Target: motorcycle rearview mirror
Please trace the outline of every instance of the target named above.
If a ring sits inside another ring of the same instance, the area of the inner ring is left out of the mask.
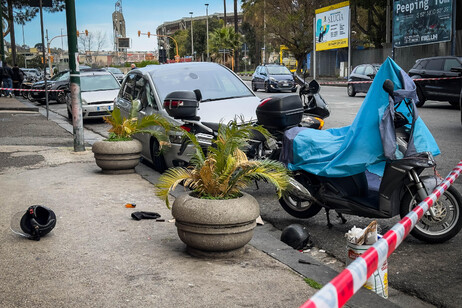
[[[312,94],[314,94],[318,93],[320,89],[320,85],[319,84],[316,80],[312,80],[309,84],[309,89]]]
[[[390,79],[386,79],[383,84],[383,88],[389,95],[393,97],[394,88],[394,84]]]
[[[200,90],[198,89],[197,89],[192,92],[194,92],[196,96],[196,99],[199,103],[202,99],[202,95]]]

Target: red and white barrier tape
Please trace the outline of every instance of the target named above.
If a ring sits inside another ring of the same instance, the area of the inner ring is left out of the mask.
[[[371,83],[374,81],[341,81],[337,82],[321,82],[318,84],[323,85],[344,84],[356,84]],[[445,80],[458,79],[462,78],[462,77],[442,77],[440,78],[419,78],[413,79],[414,82],[427,81]]]
[[[462,159],[441,184],[437,186],[433,192],[398,223],[370,248],[365,253],[360,256],[344,270],[307,301],[299,308],[329,307],[327,308],[341,307],[365,284],[367,280],[377,269],[378,265],[381,265],[402,242],[422,216],[428,210],[459,176],[462,171]]]
[[[45,90],[37,89],[19,89],[11,88],[0,88],[0,90],[5,90],[16,91],[33,92],[45,92]],[[46,90],[49,92],[62,92],[65,90]]]

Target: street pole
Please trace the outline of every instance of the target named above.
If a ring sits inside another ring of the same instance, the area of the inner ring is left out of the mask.
[[[70,75],[70,90],[72,113],[74,140],[74,152],[80,152],[85,151],[83,129],[82,106],[81,102],[80,79],[80,74],[78,66],[78,56],[77,39],[76,32],[77,34],[75,11],[75,0],[65,0],[66,8],[66,18],[68,38],[68,47]]]
[[[2,66],[5,60],[4,45],[3,22],[0,22],[0,40],[1,40],[0,44],[1,52],[0,50],[1,56]],[[0,16],[3,16],[3,7],[0,2]]]
[[[207,49],[207,62],[210,61],[209,56],[209,33],[208,16],[208,8],[209,4],[207,4],[209,3],[205,4],[206,8],[206,33]]]
[[[46,60],[45,49],[44,34],[43,19],[43,15],[42,0],[39,1],[40,14],[41,28],[42,48],[43,63],[44,81],[45,92],[46,108],[46,114],[48,120],[49,118],[49,102],[47,82],[46,71]]]
[[[189,13],[191,16],[191,54],[193,62],[194,60],[194,51],[193,34],[193,21],[192,16],[193,18],[193,12],[189,12]]]
[[[48,57],[48,63],[50,74],[50,78],[53,77],[52,65],[51,61],[51,57],[50,42],[48,34],[48,30],[46,30],[47,49]]]

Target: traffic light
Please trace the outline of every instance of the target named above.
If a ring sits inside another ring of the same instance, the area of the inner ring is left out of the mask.
[[[41,58],[41,62],[43,65],[44,61],[44,58],[42,56]]]
[[[53,63],[54,61],[54,56],[50,56],[50,62]]]
[[[85,30],[85,35],[88,36],[88,30]]]
[[[147,32],[148,38],[150,38],[150,34],[151,36],[150,32]]]
[[[78,38],[80,34],[78,30],[77,30],[76,34],[77,36]]]
[[[140,29],[139,31],[138,29],[138,37],[140,37],[141,33]]]
[[[166,50],[164,49],[159,49],[159,63],[166,63],[167,61]]]

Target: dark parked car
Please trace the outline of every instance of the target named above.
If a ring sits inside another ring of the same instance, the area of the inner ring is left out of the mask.
[[[265,64],[257,67],[253,75],[251,80],[253,92],[259,89],[263,89],[267,92],[286,90],[290,90],[295,93],[297,86],[294,79],[293,75],[288,68],[283,65],[273,64]]]
[[[415,64],[409,72],[409,76],[413,79],[440,78],[457,77],[461,77],[462,73],[459,71],[462,66],[462,57],[450,56],[439,56],[435,57],[425,58],[416,60]],[[417,93],[419,101],[416,105],[419,107],[423,105],[426,100],[447,101],[452,105],[458,107],[461,90],[461,83],[460,79],[441,79],[439,80],[426,80],[416,81]]]
[[[48,90],[64,90],[68,88],[69,81],[70,79],[70,75],[69,71],[63,71],[53,76],[50,80],[47,80],[47,86]],[[45,91],[34,91],[30,92],[28,98],[32,101],[36,101],[41,104],[45,103]],[[49,100],[55,100],[59,103],[65,103],[65,94],[63,91],[57,92],[51,91],[53,92],[49,92]],[[45,86],[44,81],[38,81],[33,84],[31,88],[33,90],[44,90]]]
[[[367,93],[371,85],[372,81],[380,68],[380,64],[362,64],[355,67],[351,73],[348,79],[348,83],[347,92],[350,97],[356,96],[356,93]],[[360,83],[350,83],[352,82],[362,82]]]

